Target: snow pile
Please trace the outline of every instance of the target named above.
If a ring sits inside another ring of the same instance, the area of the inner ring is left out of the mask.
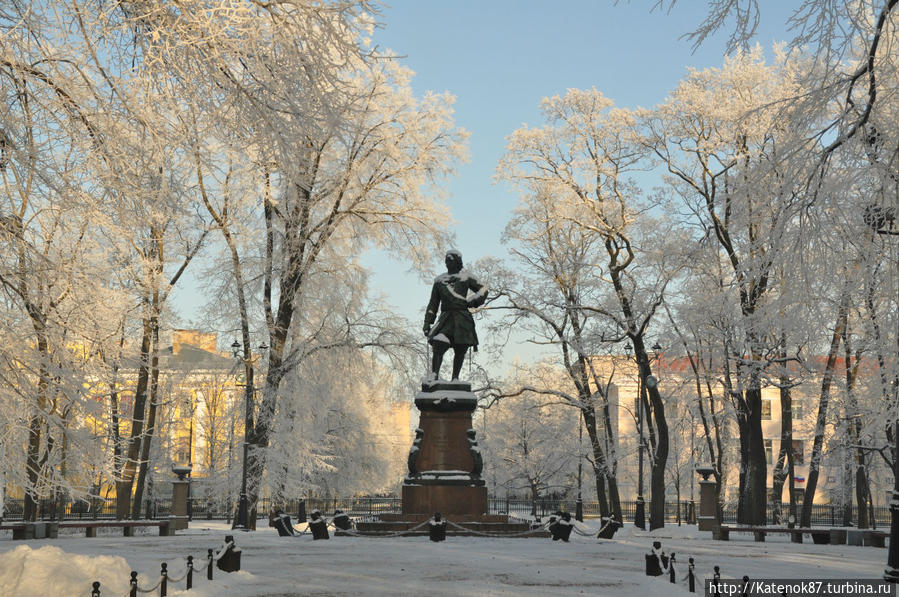
[[[56,546],[49,546],[33,549],[27,545],[21,545],[12,550],[0,555],[0,584],[5,594],[20,597],[44,597],[52,595],[89,595],[94,581],[101,582],[101,594],[120,595],[127,592],[131,569],[124,557],[108,555],[85,555],[68,553]]]
[[[574,525],[588,536],[573,532],[568,543],[547,539],[504,539],[484,537],[452,537],[436,544],[425,537],[336,537],[327,541],[316,541],[308,534],[280,538],[275,530],[261,525],[258,531],[233,535],[242,552],[240,572],[227,573],[215,568],[213,582],[207,581],[204,568],[208,549],[218,549],[224,536],[233,532],[225,521],[194,521],[191,528],[174,537],[62,537],[29,542],[47,546],[35,550],[0,535],[0,594],[4,597],[89,597],[92,581],[100,580],[102,597],[120,597],[126,594],[129,570],[139,571],[139,588],[148,589],[159,581],[160,563],[167,562],[171,578],[181,578],[186,570],[186,555],[193,555],[197,569],[192,590],[187,592],[184,580],[167,584],[169,597],[266,597],[294,595],[364,595],[368,597],[395,597],[399,595],[427,595],[431,597],[481,597],[485,595],[506,595],[518,597],[635,597],[687,597],[688,559],[694,557],[698,594],[719,565],[722,579],[752,578],[809,579],[881,579],[888,551],[880,548],[842,545],[793,544],[788,536],[772,536],[764,543],[755,543],[751,534],[735,534],[730,542],[715,541],[695,527],[670,525],[653,531],[640,531],[629,522],[610,540],[597,540],[594,536],[602,521],[591,519]],[[651,552],[655,540],[666,554],[676,553],[676,584],[671,584],[667,575],[652,577],[645,576],[645,556]]]

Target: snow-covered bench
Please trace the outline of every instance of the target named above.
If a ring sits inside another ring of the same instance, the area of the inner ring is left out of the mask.
[[[174,534],[174,530],[169,520],[142,520],[138,521],[128,520],[117,520],[115,521],[63,521],[59,522],[59,528],[85,528],[86,537],[96,537],[96,532],[98,528],[122,528],[124,536],[129,537],[134,536],[134,528],[145,527],[158,527],[159,531],[159,536],[169,536]]]
[[[802,534],[807,534],[811,535],[814,542],[818,544],[827,544],[831,542],[831,536],[830,529],[816,528],[794,528],[759,526],[728,526],[722,525],[713,531],[713,538],[719,540],[728,541],[730,532],[750,532],[754,534],[755,541],[764,543],[766,535],[771,533],[780,534],[790,534],[793,541],[797,543],[802,543]]]
[[[54,538],[58,536],[58,528],[85,528],[85,537],[96,537],[98,528],[122,528],[124,536],[129,537],[134,535],[134,529],[140,527],[159,527],[159,536],[168,536],[173,534],[169,520],[146,520],[86,521],[69,520],[63,521],[11,522],[0,524],[0,530],[12,530],[14,540],[21,540],[47,538]]]

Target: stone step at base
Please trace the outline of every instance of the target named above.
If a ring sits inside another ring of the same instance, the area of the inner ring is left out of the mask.
[[[451,521],[465,529],[462,529],[448,524],[446,532],[447,536],[480,536],[496,534],[499,539],[505,536],[513,537],[534,538],[538,537],[543,538],[550,537],[550,533],[542,529],[529,530],[529,525],[525,523],[501,522]],[[430,533],[427,525],[413,531],[409,531],[421,524],[422,520],[412,521],[392,521],[356,522],[356,531],[362,534],[377,536],[378,535],[389,535],[406,531],[403,536],[426,536]],[[343,535],[347,536],[353,534],[339,531],[335,531],[335,536]]]
[[[420,523],[431,519],[434,513],[385,513],[377,515],[377,522],[411,522]],[[460,516],[443,516],[447,519],[461,524],[460,520],[464,520],[467,523],[471,522],[486,523],[510,523],[509,515],[503,514],[465,514],[464,518]],[[526,524],[521,521],[514,524]]]

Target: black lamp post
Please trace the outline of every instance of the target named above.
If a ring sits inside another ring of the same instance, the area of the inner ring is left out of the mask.
[[[661,363],[660,359],[663,349],[657,340],[651,347],[653,354],[653,361],[655,361],[660,377],[661,375]],[[657,388],[658,384],[658,378],[650,374],[646,379],[647,388]],[[680,504],[678,504],[678,524],[680,527]]]
[[[884,579],[889,582],[899,583],[899,416],[894,421],[894,440],[893,459],[894,485],[890,504],[891,522],[887,566],[884,572]],[[895,214],[893,210],[885,209],[875,205],[870,205],[865,208],[863,215],[863,220],[874,233],[893,236],[899,235],[899,230],[895,229]]]
[[[249,518],[249,509],[247,487],[248,465],[248,434],[252,427],[253,403],[254,388],[253,377],[252,355],[246,355],[245,364],[247,375],[245,386],[245,423],[243,445],[243,457],[241,477],[241,488],[239,498],[237,516],[233,528],[237,530],[250,531]],[[242,344],[236,340],[231,344],[233,358],[241,359]],[[269,347],[263,343],[258,349],[264,351]]]

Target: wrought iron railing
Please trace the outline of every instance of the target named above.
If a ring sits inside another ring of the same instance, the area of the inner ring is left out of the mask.
[[[360,497],[312,497],[291,499],[273,504],[270,498],[261,498],[257,505],[257,513],[260,519],[276,509],[300,518],[315,509],[330,515],[338,508],[351,516],[370,516],[386,513],[398,513],[402,511],[401,497],[364,496]],[[67,502],[62,504],[49,500],[40,502],[38,518],[42,520],[103,519],[115,519],[115,500],[92,499]],[[515,499],[492,497],[488,499],[488,513],[504,513],[525,517],[533,515],[544,517],[559,511],[576,512],[576,501],[571,499]],[[196,497],[190,501],[189,515],[193,519],[206,519],[229,520],[234,516],[235,505],[220,499]],[[812,507],[811,526],[842,526],[843,512],[838,505],[819,504]],[[148,499],[141,515],[146,518],[167,518],[171,512],[171,498]],[[684,523],[689,520],[690,501],[666,502],[666,523],[674,523],[679,519]],[[2,520],[18,520],[22,518],[24,500],[6,498]],[[890,525],[889,507],[873,507],[873,526],[882,528]],[[789,511],[787,504],[782,506],[777,517],[773,505],[768,505],[767,524],[785,524]],[[723,507],[722,523],[733,524],[737,521],[735,503],[725,503]],[[625,522],[633,521],[636,510],[636,501],[621,501],[622,516]],[[585,500],[582,504],[584,517],[600,517],[599,502]],[[857,521],[857,508],[853,507],[851,521]],[[697,512],[699,504],[693,504]],[[648,516],[649,506],[647,502],[646,511]],[[799,505],[796,512],[802,512]]]

